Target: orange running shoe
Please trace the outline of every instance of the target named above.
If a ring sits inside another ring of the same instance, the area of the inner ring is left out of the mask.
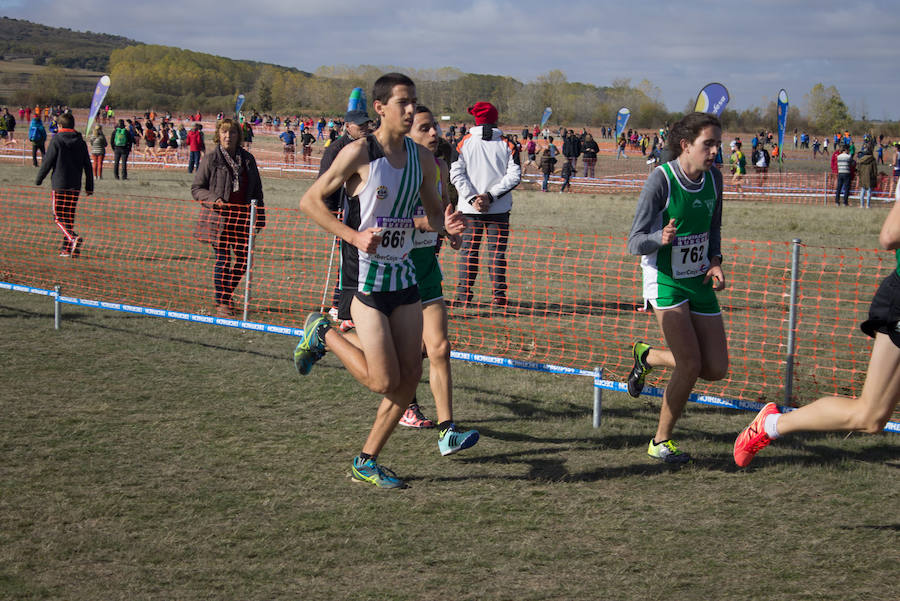
[[[735,463],[740,467],[746,467],[752,460],[757,452],[770,444],[772,440],[765,432],[764,423],[768,415],[780,413],[775,403],[767,403],[760,411],[748,427],[743,430],[736,438],[733,452]]]

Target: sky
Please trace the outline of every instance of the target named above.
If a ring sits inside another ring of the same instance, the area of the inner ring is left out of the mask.
[[[322,65],[390,65],[420,69],[455,67],[465,72],[510,76],[525,83],[558,68],[569,80],[603,86],[628,78],[634,86],[646,78],[661,91],[660,100],[671,110],[684,110],[706,83],[718,80],[730,90],[730,109],[764,108],[785,88],[791,104],[806,112],[805,96],[816,83],[836,86],[855,119],[900,120],[900,4],[896,0],[839,2],[828,0],[661,1],[651,0],[615,2],[568,0],[564,2],[525,0],[421,0],[399,3],[352,0],[256,0],[251,2],[228,0],[155,0],[151,3],[102,0],[0,0],[0,15],[58,27],[120,35],[146,43],[168,45],[229,57],[273,63],[312,72]]]

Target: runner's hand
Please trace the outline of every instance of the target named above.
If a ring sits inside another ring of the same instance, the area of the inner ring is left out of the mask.
[[[364,252],[371,254],[375,252],[382,242],[382,236],[379,234],[382,232],[382,228],[371,227],[357,233],[352,243],[356,247]]]
[[[468,222],[461,212],[457,211],[454,211],[452,206],[449,204],[445,210],[445,230],[449,235],[459,234],[468,227]]]
[[[708,270],[704,278],[704,283],[705,285],[711,278],[713,282],[713,291],[723,291],[726,285],[723,271],[720,264],[713,264]]]
[[[670,222],[663,228],[662,233],[662,239],[661,241],[662,245],[666,245],[671,244],[674,240],[676,236],[677,228],[675,225],[675,219],[670,219]]]

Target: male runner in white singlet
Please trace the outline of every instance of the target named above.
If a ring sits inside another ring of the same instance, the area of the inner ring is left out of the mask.
[[[436,174],[433,154],[406,137],[413,123],[417,100],[414,83],[403,74],[389,73],[375,81],[372,107],[381,118],[381,125],[375,133],[346,146],[335,159],[331,167],[317,179],[301,199],[300,209],[320,226],[358,249],[355,260],[342,262],[342,287],[353,281],[356,292],[350,308],[362,349],[357,348],[331,327],[326,316],[314,312],[307,317],[302,338],[293,355],[300,374],[307,374],[328,346],[353,376],[370,390],[384,395],[363,450],[352,462],[351,477],[384,488],[402,488],[406,484],[390,470],[377,464],[377,457],[413,397],[421,374],[422,308],[413,264],[409,254],[413,247],[414,232],[413,211],[420,198],[431,228],[444,233],[444,219],[441,202],[434,184]],[[323,200],[344,185],[353,210],[347,211],[344,224],[333,216]]]

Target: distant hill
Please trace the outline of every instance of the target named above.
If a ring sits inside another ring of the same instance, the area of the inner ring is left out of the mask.
[[[141,43],[124,37],[100,33],[73,31],[67,28],[57,28],[42,25],[23,20],[13,19],[3,16],[0,20],[0,58],[7,60],[26,58],[32,59],[36,65],[54,65],[66,68],[74,68],[105,72],[108,68],[110,55],[113,50],[140,44]]]

